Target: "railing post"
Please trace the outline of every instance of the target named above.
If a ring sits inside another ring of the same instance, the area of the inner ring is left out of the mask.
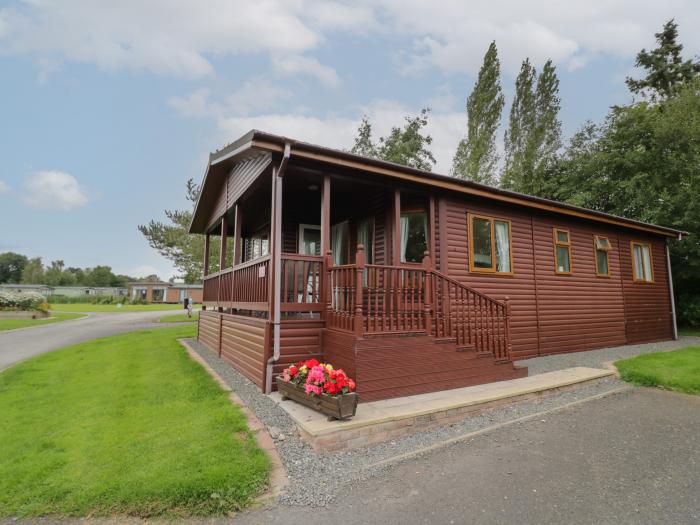
[[[332,302],[334,290],[333,289],[333,278],[332,273],[333,259],[331,250],[327,250],[325,257],[325,266],[327,275],[325,291],[325,306],[326,314],[325,312],[327,327],[332,318],[333,305]]]
[[[423,265],[425,280],[423,291],[424,293],[424,318],[425,328],[428,335],[432,335],[432,308],[431,299],[432,295],[431,290],[431,279],[432,263],[429,251],[426,250],[422,261]]]
[[[356,268],[355,289],[354,322],[354,328],[356,336],[362,336],[364,332],[363,305],[363,276],[365,268],[365,261],[364,246],[358,243],[356,255]]]
[[[508,360],[512,360],[511,357],[512,350],[511,343],[510,324],[511,310],[511,306],[508,295],[504,298],[505,310],[505,330],[506,340],[505,344],[506,350],[506,357]]]

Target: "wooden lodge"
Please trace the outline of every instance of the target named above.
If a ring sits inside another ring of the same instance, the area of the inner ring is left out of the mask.
[[[682,232],[300,142],[254,130],[211,156],[189,231],[206,236],[205,269],[215,265],[209,258],[211,242],[221,243],[217,271],[204,271],[204,310],[199,319],[198,339],[267,392],[273,388],[273,376],[291,363],[313,357],[333,363],[355,378],[362,401],[440,390],[525,376],[528,369],[513,365],[514,359],[675,338],[676,332],[667,239],[680,238]]]

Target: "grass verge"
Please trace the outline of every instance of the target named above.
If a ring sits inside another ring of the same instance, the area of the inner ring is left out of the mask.
[[[38,326],[79,318],[86,317],[80,314],[68,313],[60,313],[56,312],[51,314],[51,317],[40,319],[0,319],[0,331],[12,330],[14,329]]]
[[[167,315],[160,318],[158,322],[165,323],[193,322],[195,322],[199,319],[199,313],[200,312],[196,311],[192,313],[192,318],[188,317],[186,313],[181,314],[177,314]]]
[[[68,312],[133,312],[150,311],[173,310],[183,309],[181,304],[157,304],[135,305],[123,305],[119,307],[115,304],[98,304],[77,303],[73,304],[50,304],[51,311]]]
[[[195,326],[185,325],[128,333],[75,345],[20,363],[0,375],[0,516],[97,516],[114,515],[183,517],[224,514],[244,507],[267,485],[268,457],[258,447],[241,410],[229,402],[228,396],[186,352],[176,339],[195,335]]]
[[[614,364],[619,370],[621,378],[629,382],[642,386],[661,387],[681,392],[700,395],[700,347],[695,346],[667,352],[640,355],[633,358],[618,361]]]

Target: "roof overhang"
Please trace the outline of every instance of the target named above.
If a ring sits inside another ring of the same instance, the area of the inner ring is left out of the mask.
[[[204,189],[207,181],[213,171],[219,171],[223,165],[228,170],[234,163],[252,153],[263,152],[282,154],[287,143],[291,145],[290,158],[307,160],[348,169],[359,170],[381,176],[422,185],[427,185],[447,191],[488,199],[500,202],[628,228],[645,232],[679,239],[688,233],[684,231],[634,220],[585,208],[473,182],[376,159],[364,157],[343,151],[298,141],[278,135],[253,130],[223,149],[211,154],[202,188]],[[200,202],[198,201],[190,230],[192,232]],[[203,190],[199,196],[202,201]]]

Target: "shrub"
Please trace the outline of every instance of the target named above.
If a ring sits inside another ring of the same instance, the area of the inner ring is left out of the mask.
[[[100,295],[90,295],[68,296],[56,294],[50,298],[52,304],[116,304],[120,303],[125,304],[145,304],[145,302],[133,303],[126,296]]]
[[[0,310],[17,310],[38,311],[47,312],[49,307],[46,299],[43,295],[33,291],[19,292],[4,291],[0,289]]]
[[[677,310],[678,324],[682,326],[697,328],[700,327],[700,296],[681,296],[678,301],[678,312]]]

